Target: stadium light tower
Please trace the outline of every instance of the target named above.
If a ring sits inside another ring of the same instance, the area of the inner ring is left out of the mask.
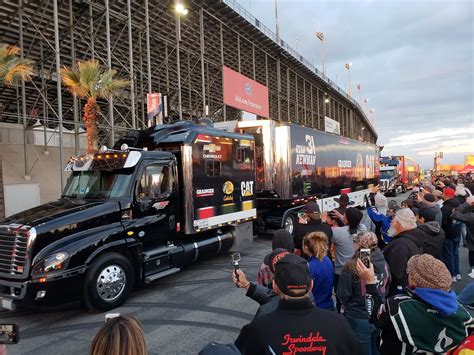
[[[180,64],[180,52],[181,30],[181,16],[186,16],[188,13],[188,9],[184,5],[184,4],[180,2],[176,2],[175,6],[176,22],[176,46],[177,68],[177,74],[178,96],[178,104],[179,120],[183,120],[182,113],[182,106],[181,87]]]

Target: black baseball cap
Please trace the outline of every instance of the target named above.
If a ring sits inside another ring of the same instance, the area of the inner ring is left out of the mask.
[[[320,209],[318,204],[316,202],[312,201],[309,201],[302,210],[303,212],[310,213],[320,213]]]
[[[277,248],[270,253],[265,256],[264,260],[264,264],[268,266],[269,266],[271,272],[274,273],[275,271],[274,267],[279,260],[285,255],[290,253],[287,249],[281,248]]]
[[[294,254],[289,253],[282,256],[274,265],[275,270],[274,277],[275,282],[282,293],[291,297],[300,297],[304,295],[295,291],[304,290],[304,294],[310,291],[311,285],[311,277],[309,271],[308,265],[306,260]]]
[[[427,222],[435,221],[436,217],[436,210],[434,207],[430,206],[421,206],[418,211],[418,214],[421,218],[422,216],[426,223]]]

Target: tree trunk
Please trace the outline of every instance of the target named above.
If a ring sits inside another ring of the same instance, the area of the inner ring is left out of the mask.
[[[88,98],[83,110],[84,114],[83,119],[86,126],[87,146],[88,144],[87,150],[88,154],[92,154],[96,152],[97,148],[98,141],[97,132],[97,116],[100,110],[95,98]]]

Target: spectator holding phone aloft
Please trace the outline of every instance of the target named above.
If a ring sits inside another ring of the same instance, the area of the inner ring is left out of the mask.
[[[390,272],[387,264],[381,251],[377,246],[378,242],[377,236],[371,232],[359,232],[354,240],[355,254],[345,265],[342,271],[337,288],[337,296],[343,306],[344,314],[352,327],[362,346],[364,354],[369,355],[379,354],[377,343],[377,338],[379,334],[379,330],[369,322],[370,316],[366,307],[366,299],[367,293],[365,280],[360,279],[357,269],[357,260],[361,259],[369,267],[371,262],[374,266],[378,281],[376,287],[381,298],[384,299],[388,291],[388,287],[390,282]]]

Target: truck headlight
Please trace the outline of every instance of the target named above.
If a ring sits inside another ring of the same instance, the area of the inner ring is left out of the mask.
[[[57,252],[59,253],[52,254],[47,257],[43,259],[37,264],[34,267],[32,273],[38,275],[61,270],[66,268],[69,260],[69,254],[66,252]]]

